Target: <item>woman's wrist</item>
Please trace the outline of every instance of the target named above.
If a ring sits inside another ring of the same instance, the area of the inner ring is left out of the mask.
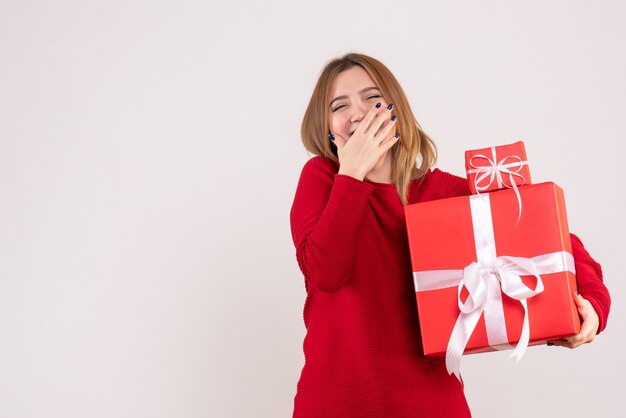
[[[352,177],[358,180],[363,181],[365,175],[362,175],[353,170],[339,168],[338,174],[345,175]]]

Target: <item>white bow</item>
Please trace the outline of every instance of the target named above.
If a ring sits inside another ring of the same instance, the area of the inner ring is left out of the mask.
[[[527,299],[543,292],[544,288],[539,271],[534,261],[529,258],[502,256],[496,258],[492,264],[486,265],[474,262],[467,266],[463,272],[463,278],[458,285],[458,305],[461,312],[456,322],[449,341],[446,354],[446,363],[448,372],[459,377],[461,356],[485,308],[488,296],[492,291],[501,292],[520,302],[524,309],[524,318],[521,335],[517,345],[510,357],[515,357],[517,361],[522,357],[529,343],[530,331],[526,298]],[[529,275],[535,276],[537,280],[535,289],[526,286],[520,277]],[[463,287],[469,292],[466,301],[462,301],[461,294]]]
[[[469,163],[472,169],[467,170],[467,175],[475,173],[474,182],[474,187],[478,195],[483,192],[489,189],[496,179],[498,188],[513,188],[517,198],[519,211],[517,222],[521,219],[522,207],[521,199],[515,177],[520,178],[522,183],[519,186],[525,185],[525,179],[523,175],[519,174],[525,164],[526,166],[528,161],[523,161],[518,155],[508,155],[496,163],[496,151],[495,147],[491,147],[492,155],[492,159],[482,154],[475,155],[470,159]],[[487,165],[476,165],[473,159],[483,159],[487,161]],[[509,175],[509,184],[504,183],[502,176],[503,173]],[[513,162],[506,162],[513,159]],[[511,170],[514,166],[516,169]],[[485,184],[484,180],[488,180]]]

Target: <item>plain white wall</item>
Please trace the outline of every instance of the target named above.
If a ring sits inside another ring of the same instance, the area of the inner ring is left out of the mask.
[[[553,180],[565,188],[571,230],[579,234],[592,255],[601,262],[614,301],[607,330],[594,343],[574,350],[551,347],[532,347],[519,364],[507,360],[508,352],[464,357],[463,368],[468,401],[476,417],[585,416],[617,417],[621,408],[624,342],[625,214],[624,184],[626,91],[626,7],[623,1],[435,1],[202,2],[198,1],[0,1],[0,418],[44,417],[290,417],[302,356],[304,287],[290,235],[289,212],[301,167],[309,157],[299,140],[299,125],[318,73],[327,60],[351,50],[370,54],[385,63],[400,80],[424,129],[436,140],[440,151],[439,168],[463,175],[463,150],[525,139],[534,182]]]

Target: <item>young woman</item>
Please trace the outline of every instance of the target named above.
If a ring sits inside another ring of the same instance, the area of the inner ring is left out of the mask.
[[[329,62],[322,71],[303,119],[301,134],[306,149],[314,155],[303,168],[291,211],[291,228],[299,266],[304,275],[307,294],[303,315],[307,331],[303,346],[305,359],[294,402],[294,417],[469,417],[470,413],[460,381],[446,372],[445,359],[423,356],[404,214],[406,204],[470,194],[466,180],[433,168],[436,156],[435,145],[417,123],[404,93],[392,73],[380,62],[368,56],[352,53]],[[606,326],[611,297],[603,283],[600,265],[591,258],[577,237],[571,235],[580,296],[576,301],[583,322],[580,334],[551,344],[573,348],[590,341]]]

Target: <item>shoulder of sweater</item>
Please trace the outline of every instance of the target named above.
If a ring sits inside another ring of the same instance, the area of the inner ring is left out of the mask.
[[[426,176],[429,186],[433,188],[435,192],[443,198],[462,196],[470,194],[469,187],[465,178],[443,171],[437,168],[428,171]]]
[[[434,168],[434,169],[429,170],[429,174],[435,179],[442,180],[442,179],[452,181],[459,183],[466,183],[467,179],[450,173],[442,170],[438,168]]]
[[[322,156],[316,155],[311,158],[305,163],[304,167],[305,169],[320,170],[332,172],[337,173],[339,168],[337,164],[333,161],[329,159]]]
[[[302,176],[313,176],[326,178],[331,179],[338,173],[339,168],[337,164],[333,161],[327,158],[320,156],[316,155],[308,160],[304,165],[302,171]]]

